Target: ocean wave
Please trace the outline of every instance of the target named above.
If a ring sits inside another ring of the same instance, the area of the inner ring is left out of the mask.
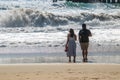
[[[7,13],[5,14],[1,14],[0,17],[1,15],[0,22],[0,26],[5,27],[24,27],[28,26],[39,27],[44,27],[49,25],[50,26],[68,25],[70,21],[71,22],[75,23],[79,22],[77,23],[83,23],[87,21],[91,21],[95,19],[97,19],[101,21],[109,21],[117,19],[119,20],[120,18],[119,12],[116,14],[99,13],[95,14],[97,13],[83,12],[79,13],[76,15],[62,15],[64,14],[58,15],[56,14],[43,11],[41,11],[30,9],[21,9],[17,10],[11,11],[9,13],[9,10],[7,15]]]
[[[106,3],[79,3],[68,1],[70,2],[66,2],[63,4],[67,7],[72,8],[76,8],[85,9],[83,10],[88,9],[107,9],[105,10],[110,9],[119,9],[120,8],[120,4],[118,3],[114,4],[110,3],[112,4]]]

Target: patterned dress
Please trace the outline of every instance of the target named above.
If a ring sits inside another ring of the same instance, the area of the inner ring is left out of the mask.
[[[75,38],[73,37],[69,37],[68,46],[67,56],[76,56],[76,45]]]

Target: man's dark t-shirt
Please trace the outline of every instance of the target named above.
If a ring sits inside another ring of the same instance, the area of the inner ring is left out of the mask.
[[[86,29],[83,29],[79,31],[79,36],[81,36],[80,40],[79,38],[80,42],[84,43],[89,42],[89,35],[91,34],[90,30]]]

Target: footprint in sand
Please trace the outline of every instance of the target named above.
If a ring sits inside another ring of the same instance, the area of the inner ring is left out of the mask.
[[[92,78],[90,79],[98,80],[100,78]]]
[[[37,71],[37,73],[42,73],[42,71]]]
[[[61,72],[54,72],[58,74]]]
[[[67,72],[71,74],[73,73],[75,73],[71,71]]]
[[[39,73],[36,73],[36,75],[39,75]]]
[[[77,72],[80,74],[82,74],[82,72]]]
[[[29,79],[31,78],[27,78],[25,79]]]
[[[79,80],[79,77],[69,77],[68,80]]]
[[[71,69],[67,69],[67,71],[71,71]]]
[[[16,75],[18,77],[21,75]]]

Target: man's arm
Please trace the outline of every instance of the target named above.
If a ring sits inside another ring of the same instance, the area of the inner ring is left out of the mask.
[[[77,40],[77,37],[75,33],[74,37],[75,35],[75,40]]]
[[[80,42],[81,35],[80,31],[79,30],[78,39]]]
[[[89,31],[89,37],[93,36],[92,35],[91,31]]]

